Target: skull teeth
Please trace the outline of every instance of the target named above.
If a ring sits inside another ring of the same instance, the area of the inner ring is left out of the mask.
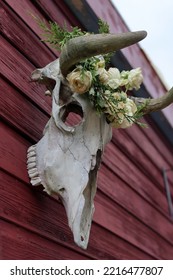
[[[34,186],[40,185],[41,183],[41,179],[40,179],[36,164],[36,144],[28,148],[27,155],[27,167],[29,176],[31,180],[31,184]]]
[[[36,145],[37,144],[33,145],[30,147],[29,147],[27,152],[30,153],[28,152],[35,151]]]
[[[27,168],[28,170],[36,167],[36,166],[35,162],[30,162],[32,163],[28,163]]]
[[[27,172],[29,173],[29,177],[32,179],[38,176],[39,176],[38,172],[32,173]]]
[[[34,168],[30,168],[32,169],[28,170],[29,173],[33,173],[38,172],[36,167]]]
[[[30,157],[29,157],[27,161],[27,165],[28,164],[36,162],[36,157],[34,156]]]
[[[33,186],[37,186],[41,184],[41,180],[38,176],[38,178],[31,179],[31,183]]]
[[[29,158],[35,156],[35,151],[29,151],[27,154],[27,158]]]

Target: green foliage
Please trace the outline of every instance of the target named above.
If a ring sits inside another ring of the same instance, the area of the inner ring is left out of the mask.
[[[68,31],[66,24],[65,23],[63,27],[61,27],[55,22],[49,22],[49,26],[43,21],[39,19],[37,21],[40,27],[45,33],[41,34],[47,39],[43,40],[44,41],[49,42],[54,47],[59,50],[71,39],[77,37],[85,35],[86,33],[85,31],[81,31],[81,29],[77,27],[73,27],[71,31]]]
[[[101,34],[106,33],[110,33],[109,27],[108,23],[104,21],[101,19],[100,18],[98,22],[99,28],[99,33]]]

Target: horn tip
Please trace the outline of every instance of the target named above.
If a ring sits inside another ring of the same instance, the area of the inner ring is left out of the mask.
[[[147,35],[147,31],[143,30],[139,31],[136,32],[140,35],[141,39],[141,40],[145,38]]]

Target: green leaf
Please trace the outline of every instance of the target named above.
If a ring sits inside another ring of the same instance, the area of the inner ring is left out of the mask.
[[[36,18],[36,20],[41,29],[46,33],[41,34],[46,38],[42,41],[49,42],[54,47],[59,50],[71,39],[77,37],[81,36],[86,34],[86,32],[77,27],[70,27],[73,29],[70,31],[68,31],[66,23],[65,22],[63,27],[61,27],[55,22],[49,22],[49,25],[46,24],[46,22],[38,18]]]
[[[104,21],[101,19],[100,18],[98,22],[99,28],[99,32],[100,34],[105,33],[110,33],[109,27],[108,23]]]

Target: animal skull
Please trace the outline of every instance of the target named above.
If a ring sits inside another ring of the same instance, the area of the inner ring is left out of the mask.
[[[133,32],[116,35],[109,34],[99,35],[92,35],[80,37],[70,40],[63,50],[61,54],[60,58],[49,64],[45,68],[35,70],[32,75],[32,79],[35,81],[39,80],[47,85],[48,91],[52,96],[52,115],[45,128],[43,138],[35,145],[31,146],[28,150],[28,157],[27,166],[32,185],[36,186],[42,184],[46,192],[50,195],[54,193],[58,194],[62,199],[67,215],[69,225],[73,233],[75,243],[79,246],[85,249],[87,248],[94,206],[94,198],[96,191],[96,185],[97,173],[105,145],[110,141],[112,132],[109,124],[107,123],[104,115],[101,116],[97,115],[92,105],[85,96],[71,92],[65,79],[69,69],[79,61],[92,56],[106,53],[117,50],[137,42],[146,36],[146,32]],[[159,100],[149,100],[144,113],[148,113],[153,110],[155,103],[155,111],[165,107],[165,102]],[[66,120],[68,116],[71,112],[75,113],[81,117],[81,121],[76,125],[67,125]],[[141,99],[133,98],[137,104],[145,102],[145,99]],[[164,103],[164,107],[159,104]]]
[[[65,207],[68,218],[69,225],[74,235],[75,242],[81,247],[86,248],[88,241],[94,206],[93,200],[96,192],[96,179],[102,153],[105,145],[111,138],[111,129],[105,120],[104,116],[100,117],[96,114],[94,109],[90,105],[88,99],[76,94],[70,97],[66,104],[60,106],[60,95],[59,95],[61,83],[59,73],[59,59],[40,70],[40,75],[50,78],[55,79],[56,83],[53,93],[52,116],[45,129],[43,138],[35,145],[28,150],[28,170],[32,185],[42,184],[48,194],[57,193],[59,194]],[[79,124],[70,127],[65,124],[65,119],[70,112],[75,112],[81,115],[82,119]]]

